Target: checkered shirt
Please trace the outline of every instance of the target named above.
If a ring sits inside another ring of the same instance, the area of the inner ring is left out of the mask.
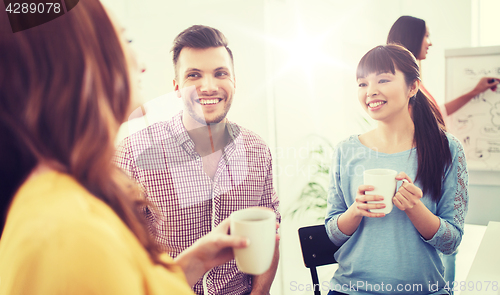
[[[279,222],[281,218],[278,209],[279,202],[272,183],[272,161],[270,151],[264,141],[254,133],[231,122],[226,125],[231,138],[230,142],[224,149],[213,180],[203,172],[202,158],[195,150],[195,146],[183,125],[181,112],[168,121],[156,123],[126,138],[119,146],[114,160],[117,165],[122,168],[142,186],[148,200],[157,207],[157,213],[153,210],[146,210],[147,217],[150,222],[150,228],[157,240],[171,256],[175,257],[201,237],[208,233],[234,211],[253,206],[262,206],[272,208],[276,213]],[[209,294],[248,294],[251,290],[251,276],[238,272],[234,259],[211,270],[206,276],[206,287]],[[192,287],[196,294],[204,294],[202,278]]]

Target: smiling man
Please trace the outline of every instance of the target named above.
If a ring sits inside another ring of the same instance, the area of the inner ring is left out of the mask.
[[[174,257],[210,231],[234,211],[253,206],[264,206],[276,211],[278,222],[281,218],[277,210],[279,202],[272,184],[272,167],[270,150],[262,139],[252,132],[228,120],[226,116],[230,109],[235,92],[235,82],[233,57],[223,33],[213,28],[197,25],[186,29],[175,38],[172,50],[175,75],[173,86],[178,97],[183,100],[184,110],[168,121],[156,123],[125,139],[118,148],[115,162],[121,167],[143,187],[146,198],[154,205],[155,209],[147,208],[146,213],[152,231],[160,244]],[[268,294],[276,272],[279,254],[277,244],[273,263],[267,272],[258,276],[252,276],[239,272],[234,260],[213,269],[192,287],[196,294]]]

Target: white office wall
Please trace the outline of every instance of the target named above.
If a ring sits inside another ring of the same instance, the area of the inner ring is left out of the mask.
[[[500,1],[496,0],[475,0],[472,5],[476,5],[477,17],[477,38],[478,46],[495,46],[500,44],[500,35],[497,28],[498,24],[498,13],[500,10]]]

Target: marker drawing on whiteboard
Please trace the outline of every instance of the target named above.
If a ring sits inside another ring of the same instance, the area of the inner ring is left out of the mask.
[[[492,104],[483,97],[484,98],[481,98],[482,101],[488,103],[489,105],[494,106]],[[495,88],[497,87],[495,86],[494,86]]]
[[[470,114],[466,117],[469,118],[471,118],[475,116],[483,116],[486,114],[484,113],[477,113],[475,114]],[[490,105],[492,104],[488,102]]]
[[[470,143],[470,136],[467,136],[463,141],[465,145],[469,145]]]
[[[459,57],[452,55],[459,52],[452,52],[447,56],[446,73],[446,80],[447,100],[455,97],[467,89],[474,89],[478,82],[482,85],[482,90],[492,89],[489,91],[483,91],[475,96],[462,108],[448,117],[447,125],[448,131],[460,140],[466,157],[469,171],[473,170],[500,171],[500,49],[496,48],[493,53],[486,55],[480,50],[471,49],[470,54],[464,50]]]

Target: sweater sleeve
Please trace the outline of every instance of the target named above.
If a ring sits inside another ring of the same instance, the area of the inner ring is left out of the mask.
[[[440,220],[440,227],[434,236],[429,240],[424,241],[428,243],[445,254],[450,254],[454,252],[460,244],[464,231],[464,221],[468,208],[468,174],[465,156],[463,149],[459,141],[454,137],[449,134],[448,138],[450,145],[450,149],[452,156],[452,162],[445,174],[445,178],[443,182],[442,195],[437,207],[437,215]]]
[[[348,240],[350,236],[344,234],[338,227],[337,221],[340,215],[345,212],[348,208],[345,201],[341,185],[341,177],[340,179],[341,171],[340,165],[341,153],[341,148],[337,147],[334,152],[333,161],[329,171],[330,184],[328,189],[327,210],[325,221],[326,231],[330,239],[335,245],[339,246]]]

